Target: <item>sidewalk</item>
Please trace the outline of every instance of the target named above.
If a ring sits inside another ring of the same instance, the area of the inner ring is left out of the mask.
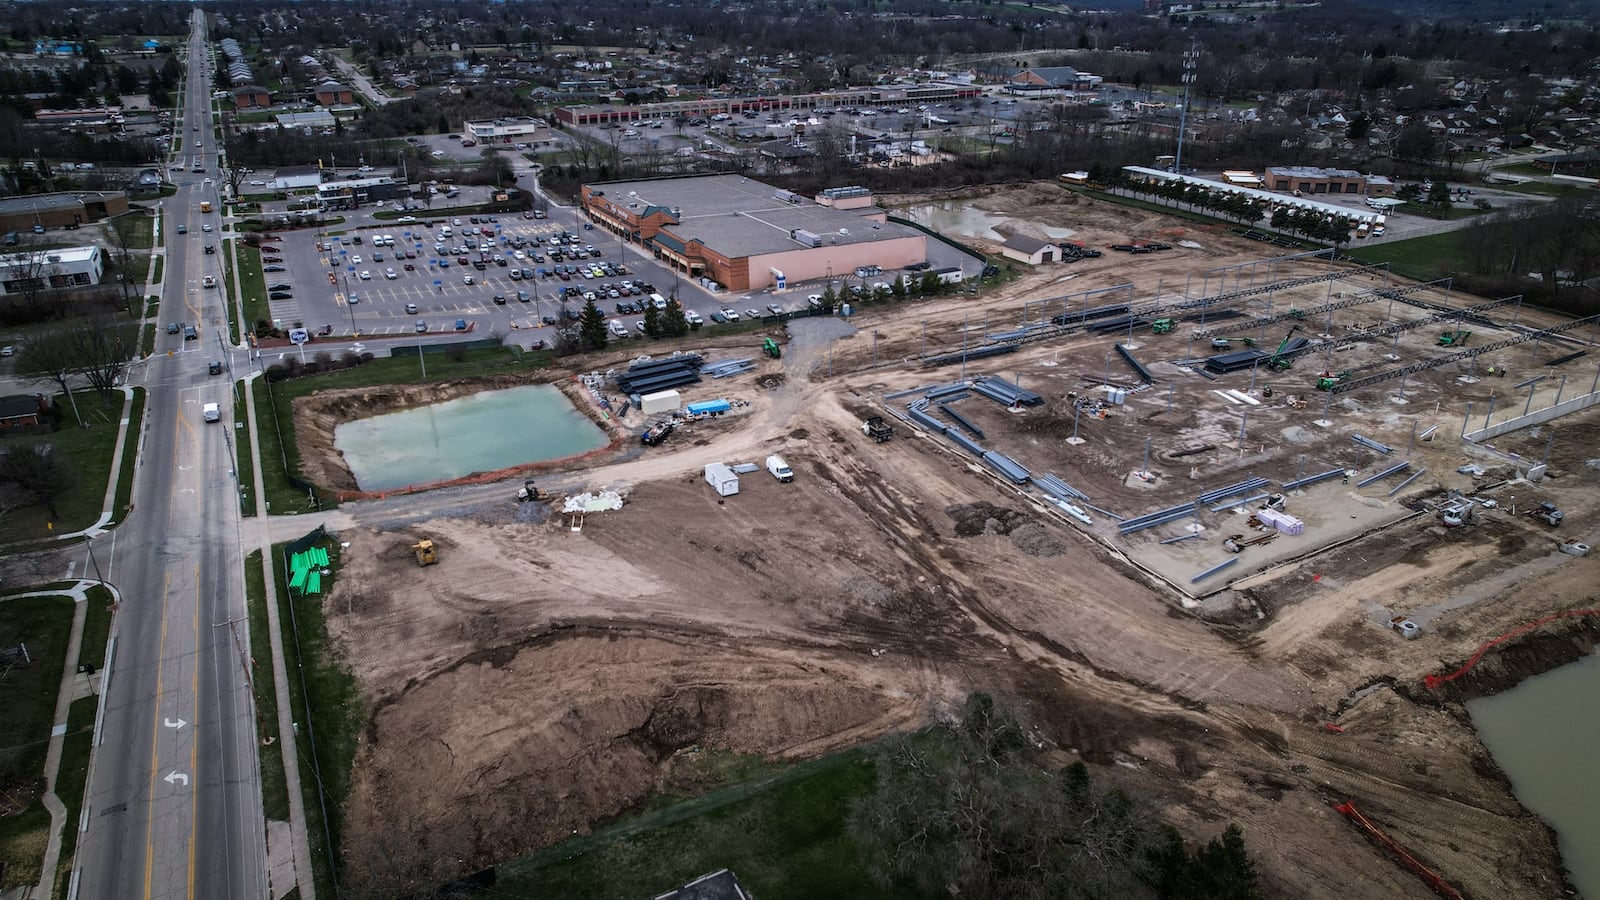
[[[258,416],[251,384],[260,374],[259,370],[243,379],[245,404],[250,423],[249,436],[252,446],[252,475],[255,491],[254,541],[262,553],[268,633],[273,665],[273,686],[277,700],[278,728],[290,813],[288,828],[289,848],[281,847],[282,829],[267,823],[269,879],[274,900],[278,900],[297,886],[301,900],[315,900],[315,890],[309,842],[306,832],[304,798],[301,787],[295,725],[293,721],[290,689],[284,655],[281,623],[277,603],[276,572],[272,552],[271,518],[267,509],[265,494],[259,487],[263,482],[262,455],[258,438]]]

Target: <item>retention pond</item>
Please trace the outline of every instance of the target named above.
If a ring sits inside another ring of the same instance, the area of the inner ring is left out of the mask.
[[[1557,832],[1564,862],[1576,887],[1584,897],[1600,899],[1600,780],[1592,772],[1600,742],[1600,715],[1594,715],[1595,697],[1600,694],[1600,654],[1528,679],[1507,692],[1471,701],[1467,705],[1479,736],[1510,779],[1517,797]]]
[[[484,392],[432,405],[345,422],[336,427],[335,444],[362,490],[381,491],[442,481],[466,475],[579,454],[605,445],[609,439],[601,428],[582,414],[558,388],[547,385],[533,385]]]

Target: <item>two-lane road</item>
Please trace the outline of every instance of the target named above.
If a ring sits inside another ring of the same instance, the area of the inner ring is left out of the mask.
[[[119,530],[118,552],[106,572],[125,598],[115,621],[115,646],[86,809],[88,826],[81,843],[76,896],[86,898],[263,898],[267,896],[265,844],[252,710],[247,683],[248,661],[238,503],[231,438],[231,387],[224,377],[207,374],[207,358],[221,358],[217,329],[226,321],[223,290],[203,287],[207,275],[221,284],[221,239],[218,214],[198,211],[202,199],[216,203],[216,160],[203,13],[196,12],[189,46],[182,153],[183,174],[173,173],[180,190],[164,204],[163,233],[167,250],[162,320],[197,326],[198,338],[158,331],[158,353],[142,371],[148,393],[131,513]],[[205,423],[200,411],[209,402],[225,410],[222,423]],[[191,172],[197,161],[206,173]]]

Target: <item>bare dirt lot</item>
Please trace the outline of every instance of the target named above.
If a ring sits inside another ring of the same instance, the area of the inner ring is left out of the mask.
[[[1409,851],[1471,897],[1547,898],[1559,892],[1562,870],[1551,833],[1519,805],[1472,731],[1460,700],[1584,653],[1597,633],[1581,619],[1556,626],[1441,691],[1424,688],[1422,676],[1453,669],[1481,643],[1546,613],[1592,605],[1596,560],[1557,554],[1546,527],[1505,510],[1483,511],[1475,524],[1449,530],[1415,501],[1486,488],[1516,468],[1504,450],[1538,458],[1544,441],[1507,435],[1489,452],[1456,438],[1468,401],[1480,409],[1537,365],[1528,347],[1431,370],[1391,381],[1326,399],[1311,383],[1323,368],[1373,373],[1440,352],[1434,324],[1295,363],[1253,407],[1219,398],[1216,389],[1249,390],[1249,371],[1207,380],[1180,366],[1197,323],[1130,339],[1156,368],[1157,384],[1078,428],[1086,444],[1069,446],[1073,394],[1092,395],[1114,336],[1066,335],[968,369],[1019,378],[1047,400],[1016,414],[978,396],[959,402],[996,446],[1036,471],[1053,471],[1122,517],[1191,501],[1198,492],[1257,474],[1277,482],[1336,465],[1369,474],[1405,455],[1429,473],[1392,498],[1393,479],[1362,489],[1337,479],[1288,498],[1310,536],[1247,549],[1228,580],[1185,591],[1196,568],[1222,559],[1221,537],[1247,528],[1233,512],[1203,513],[1204,537],[1162,546],[1178,525],[1124,537],[1104,515],[1087,527],[1001,480],[946,441],[898,423],[895,440],[875,446],[859,431],[863,415],[893,413],[885,393],[956,379],[957,371],[916,366],[924,317],[959,347],[961,321],[1022,317],[1022,303],[1061,292],[1056,267],[991,295],[927,301],[853,319],[792,322],[785,358],[740,379],[698,387],[686,400],[735,394],[750,407],[652,449],[540,480],[556,493],[613,486],[628,496],[622,511],[588,515],[580,532],[542,504],[516,504],[513,484],[469,487],[347,506],[328,520],[348,544],[329,604],[331,627],[370,704],[348,809],[347,868],[377,859],[415,885],[523,853],[634,807],[665,777],[677,755],[698,747],[803,757],[930,720],[971,689],[993,690],[1017,701],[1045,744],[1099,765],[1162,803],[1176,824],[1200,838],[1240,821],[1274,897],[1432,897],[1432,892],[1330,807],[1351,799]],[[1081,263],[1085,283],[1134,283],[1151,298],[1260,251],[1227,234],[1186,231],[1206,249]],[[1597,507],[1587,441],[1600,413],[1559,420],[1552,481],[1491,489],[1496,497],[1559,498],[1576,537]],[[1413,305],[1371,302],[1299,323],[1313,341],[1430,315]],[[705,463],[757,461],[779,449],[798,473],[792,485],[752,472],[733,497],[718,498],[699,477]],[[1235,300],[1246,315],[1306,308],[1383,283],[1362,277]],[[1094,226],[1121,237],[1155,237],[1161,223],[1094,205]],[[421,535],[440,543],[441,564],[418,570],[405,549]],[[1402,612],[1424,625],[1421,639],[1401,642],[1385,625]],[[1040,186],[1067,226],[1091,213]],[[1278,280],[1327,270],[1321,261],[1272,267]],[[1387,458],[1352,443],[1352,433],[1391,443]],[[1409,444],[1414,425],[1441,424],[1436,439]],[[1151,480],[1131,479],[1149,438]],[[1492,471],[1477,481],[1454,470],[1467,460]],[[1478,380],[1490,359],[1513,375]],[[1275,347],[1290,321],[1260,330]],[[1137,383],[1115,359],[1111,381]],[[1499,313],[1495,333],[1518,334]]]

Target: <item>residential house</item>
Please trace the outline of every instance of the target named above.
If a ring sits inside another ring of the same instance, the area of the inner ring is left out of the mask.
[[[315,100],[318,105],[325,106],[348,105],[354,103],[354,94],[350,88],[335,81],[325,81],[317,85],[315,92]]]
[[[47,401],[41,393],[31,396],[19,395],[0,398],[0,431],[15,429],[33,429],[43,424],[43,417],[48,409]]]
[[[255,85],[246,85],[231,90],[236,110],[249,110],[266,109],[272,106],[271,96],[266,89]]]

